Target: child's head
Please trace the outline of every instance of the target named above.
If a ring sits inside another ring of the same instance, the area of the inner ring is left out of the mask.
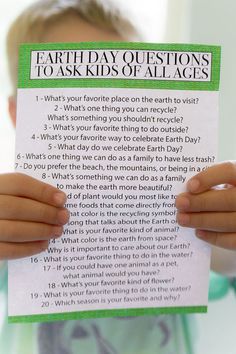
[[[133,40],[139,38],[131,23],[121,15],[119,11],[107,0],[41,0],[34,3],[23,12],[14,22],[9,31],[7,39],[7,48],[10,76],[14,91],[16,91],[17,79],[18,47],[20,43],[53,42],[69,42],[92,41],[104,41]]]

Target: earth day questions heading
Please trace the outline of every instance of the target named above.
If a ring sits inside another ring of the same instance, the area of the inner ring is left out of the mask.
[[[120,50],[37,50],[31,51],[31,66],[30,79],[55,79],[78,78],[105,78],[161,80],[202,81],[211,81],[212,52],[197,52],[161,51]]]

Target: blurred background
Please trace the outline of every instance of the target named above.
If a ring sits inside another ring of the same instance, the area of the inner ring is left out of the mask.
[[[124,10],[133,20],[141,30],[146,41],[157,42],[190,43],[213,44],[222,45],[222,62],[220,96],[220,118],[219,141],[219,160],[235,159],[236,151],[235,126],[236,128],[234,105],[236,95],[234,85],[236,81],[235,59],[236,53],[236,23],[235,19],[236,7],[236,0],[176,0],[112,0],[119,3]],[[234,339],[236,324],[236,298],[232,291],[224,291],[228,293],[221,299],[210,302],[208,315],[197,315],[197,322],[195,339],[197,348],[196,354],[236,354],[236,348]],[[34,1],[30,0],[9,0],[0,2],[0,135],[0,173],[13,170],[14,154],[14,132],[8,116],[7,97],[12,93],[8,80],[7,65],[5,51],[5,38],[9,25],[21,10]],[[2,309],[0,300],[0,314]]]

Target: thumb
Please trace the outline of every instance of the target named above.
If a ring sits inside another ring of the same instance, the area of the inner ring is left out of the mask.
[[[227,161],[229,162],[220,163],[210,167],[207,169],[199,173],[190,179],[187,184],[187,191],[191,193],[196,194],[204,192],[218,185],[225,184],[236,185],[236,163],[233,161]]]

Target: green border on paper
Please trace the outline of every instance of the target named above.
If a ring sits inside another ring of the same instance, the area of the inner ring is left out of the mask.
[[[219,91],[220,71],[220,62],[221,50],[219,46],[187,44],[160,44],[138,43],[116,42],[87,42],[83,43],[63,43],[29,44],[20,45],[19,61],[18,88],[68,88],[79,87],[130,88],[183,90],[215,91]],[[114,49],[166,51],[197,52],[207,52],[212,54],[211,77],[211,81],[206,82],[186,81],[178,81],[151,79],[138,80],[134,79],[96,78],[89,78],[45,79],[30,79],[31,52],[35,50],[95,50],[100,49],[109,50]],[[63,313],[37,314],[18,316],[8,316],[9,323],[51,322],[50,321],[83,319],[128,316],[142,316],[147,315],[170,314],[207,313],[207,306],[192,306],[145,308],[113,309],[69,312]]]
[[[19,323],[42,322],[46,322],[62,320],[73,320],[95,318],[116,317],[137,316],[165,314],[177,314],[200,313],[207,313],[207,306],[187,306],[185,307],[173,307],[141,308],[123,309],[103,310],[99,310],[71,312],[62,313],[42,314],[36,314],[24,316],[8,316],[8,323]]]
[[[21,44],[19,52],[19,63],[18,88],[62,88],[85,87],[100,87],[123,88],[165,89],[180,90],[189,90],[218,91],[220,78],[220,66],[221,50],[219,46],[192,44],[164,44],[142,43],[136,42],[132,43],[128,42],[83,42],[79,43],[59,43]],[[165,51],[207,52],[212,54],[212,60],[211,81],[206,82],[198,81],[186,81],[150,79],[138,80],[140,79],[92,78],[42,79],[30,79],[31,51],[36,50],[97,50],[95,49],[113,50],[111,49],[124,50],[142,50]]]

